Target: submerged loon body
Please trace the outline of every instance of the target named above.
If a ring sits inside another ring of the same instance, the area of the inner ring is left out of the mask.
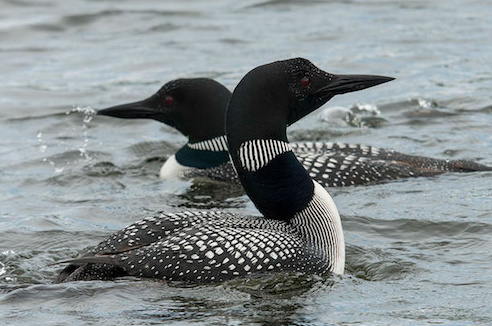
[[[263,216],[258,217],[244,216],[212,211],[166,214],[145,218],[111,235],[88,253],[71,261],[58,277],[57,282],[100,279],[105,280],[127,275],[170,280],[200,282],[214,282],[257,273],[274,273],[288,271],[322,274],[328,272],[343,274],[345,261],[344,239],[340,218],[335,204],[324,188],[312,179],[296,158],[286,136],[286,127],[319,107],[336,95],[371,87],[392,80],[388,77],[356,75],[332,75],[321,70],[305,59],[298,58],[273,63],[255,68],[244,77],[236,88],[229,102],[226,118],[226,130],[231,160],[240,181],[246,192]],[[257,105],[259,100],[267,106],[261,108]]]
[[[187,179],[197,177],[202,177],[239,184],[239,179],[229,159],[227,142],[224,134],[225,112],[231,93],[227,88],[213,80],[204,78],[180,79],[167,83],[153,96],[143,101],[113,107],[99,111],[98,114],[122,118],[151,118],[176,128],[189,138],[189,142],[165,162],[159,173],[161,179]],[[403,154],[396,151],[357,144],[321,142],[297,142],[290,144],[291,149],[312,178],[325,187],[338,187],[365,184],[410,177],[429,176],[447,172],[491,171],[492,168],[466,160],[444,160]]]

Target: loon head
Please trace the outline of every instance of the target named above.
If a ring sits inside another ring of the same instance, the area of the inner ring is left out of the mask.
[[[267,217],[285,219],[291,218],[296,213],[306,208],[313,195],[314,184],[309,175],[290,149],[286,134],[286,127],[318,108],[336,95],[359,90],[380,84],[394,79],[389,77],[365,75],[334,75],[321,70],[306,59],[297,58],[288,60],[279,61],[257,67],[244,76],[235,89],[229,102],[226,114],[226,134],[231,158],[244,189],[257,208]]]
[[[360,90],[374,86],[393,80],[395,78],[390,77],[371,75],[336,75],[321,70],[308,60],[303,58],[296,58],[287,60],[279,61],[257,67],[244,76],[236,88],[229,103],[226,126],[227,132],[240,133],[237,138],[240,143],[245,140],[250,139],[272,138],[286,141],[285,128],[320,107],[336,95]]]
[[[168,82],[155,94],[144,100],[103,109],[98,111],[98,115],[103,115],[127,119],[144,118],[157,120],[175,128],[189,138],[190,142],[197,142],[224,135],[224,113],[231,93],[226,87],[211,79],[205,78],[194,78],[192,79],[179,79]]]

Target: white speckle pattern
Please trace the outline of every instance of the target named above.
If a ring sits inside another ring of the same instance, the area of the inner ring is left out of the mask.
[[[317,142],[313,143],[291,143],[292,149],[300,162],[309,173],[310,176],[324,187],[337,187],[350,186],[400,178],[422,175],[422,173],[415,173],[416,167],[406,163],[413,159],[417,164],[419,158],[421,162],[423,158],[404,155],[396,152],[363,145],[336,143],[327,143]],[[397,162],[397,158],[401,159],[403,163]]]
[[[163,214],[143,219],[111,235],[79,260],[75,259],[74,264],[67,267],[68,271],[74,265],[75,271],[60,281],[107,279],[126,275],[173,280],[200,282],[220,281],[264,271],[302,271],[314,273],[322,273],[329,270],[329,262],[312,246],[308,244],[300,231],[287,222],[268,219],[261,217],[243,216],[213,211],[206,212],[189,212],[173,214]]]
[[[305,209],[298,213],[288,222],[216,212],[187,212],[154,216],[143,219],[112,235],[86,255],[74,260],[60,275],[59,281],[106,279],[127,275],[177,280],[207,282],[223,280],[265,270],[274,271],[303,271],[307,273],[322,273],[329,270],[343,274],[344,258],[343,233],[337,210],[330,197],[320,185],[315,182],[315,192],[311,201]],[[269,164],[276,156],[292,149],[309,174],[324,186],[346,186],[383,180],[437,173],[451,170],[453,161],[436,160],[406,155],[391,151],[360,145],[333,143],[287,143],[270,140],[255,140],[242,144],[239,155],[243,166],[251,171],[255,171]],[[226,178],[237,178],[231,164],[227,163],[207,171],[208,175],[216,174]],[[210,150],[219,150],[218,145],[211,145]]]
[[[324,142],[298,142],[290,144],[292,150],[312,178],[319,182],[324,187],[339,187],[381,182],[385,180],[432,175],[449,171],[463,171],[462,166],[470,166],[469,170],[473,170],[474,165],[480,171],[478,165],[472,162],[464,161],[443,160],[407,155],[393,151],[364,145]],[[199,177],[203,177],[240,184],[239,180],[231,162],[227,162],[211,168],[199,169],[180,165],[173,156],[167,160],[161,169],[160,174],[161,179],[185,179]],[[214,141],[210,140],[198,143],[185,145],[191,148],[209,150],[220,149],[227,150],[227,144],[218,137]]]

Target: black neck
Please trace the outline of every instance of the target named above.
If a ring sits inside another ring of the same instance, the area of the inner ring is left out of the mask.
[[[257,84],[242,85],[244,79],[238,86],[230,100],[226,116],[226,128],[230,154],[240,180],[247,194],[256,206],[265,217],[286,220],[292,218],[294,214],[305,208],[313,196],[314,186],[310,177],[291,151],[285,152],[277,156],[265,166],[254,172],[246,169],[241,162],[239,155],[239,149],[244,142],[257,139],[271,139],[282,142],[288,142],[286,135],[287,118],[278,107],[282,105],[289,105],[281,98],[277,98],[265,93],[269,91]]]
[[[204,150],[192,149],[186,145],[176,152],[175,157],[178,163],[184,166],[196,168],[201,169],[216,167],[225,163],[229,161],[229,155],[227,151],[216,151]]]
[[[231,155],[240,180],[247,194],[262,214],[266,217],[274,219],[287,220],[291,219],[295,213],[299,212],[305,208],[312,198],[314,189],[313,182],[304,168],[299,162],[291,151],[279,155],[266,166],[254,172],[246,171],[240,166],[241,164],[237,159],[237,155]]]

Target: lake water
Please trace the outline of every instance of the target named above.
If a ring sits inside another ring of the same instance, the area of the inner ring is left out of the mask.
[[[297,56],[308,58],[321,68],[334,73],[382,74],[398,78],[393,82],[360,92],[339,96],[289,129],[290,139],[351,142],[396,149],[404,153],[454,159],[470,159],[492,166],[492,3],[488,1],[362,1],[110,1],[0,0],[0,325],[190,325],[492,325],[492,173],[451,174],[359,187],[329,189],[341,213],[347,248],[346,274],[327,278],[285,275],[239,280],[208,286],[190,286],[129,278],[111,282],[78,282],[56,285],[50,284],[62,267],[52,263],[75,256],[115,230],[154,212],[219,208],[226,211],[256,214],[255,208],[240,189],[206,182],[160,182],[157,177],[159,165],[187,140],[176,131],[155,121],[128,121],[90,115],[90,110],[141,99],[154,93],[164,82],[181,77],[211,77],[232,89],[246,72],[261,64]]]

